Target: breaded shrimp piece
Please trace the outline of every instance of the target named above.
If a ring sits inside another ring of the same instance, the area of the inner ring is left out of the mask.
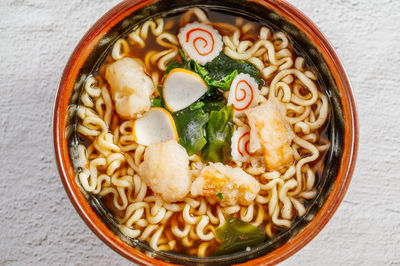
[[[293,161],[293,151],[291,147],[291,144],[294,134],[290,126],[284,117],[278,105],[275,101],[270,100],[267,102],[246,111],[247,118],[251,129],[250,134],[250,151],[253,153],[262,150],[265,161],[267,171],[271,171],[279,169],[285,166],[290,165]]]
[[[151,188],[154,193],[158,193],[166,202],[174,202],[183,200],[189,191],[192,180],[189,174],[189,160],[186,150],[175,140],[170,140],[168,141],[149,145],[145,150],[144,159],[139,168],[139,173],[146,184]]]
[[[115,103],[116,111],[120,116],[127,119],[131,118],[135,118],[138,114],[148,110],[151,104],[150,99],[151,94],[154,92],[154,86],[152,80],[145,72],[143,67],[139,61],[131,58],[126,57],[107,66],[105,72],[106,79],[110,86],[112,97]]]
[[[238,204],[247,205],[251,204],[254,200],[260,189],[260,183],[252,176],[243,171],[241,168],[235,168],[219,163],[211,163],[210,165],[203,168],[200,175],[193,181],[191,188],[191,194],[195,196],[199,195],[206,196],[211,203],[219,202],[221,206],[230,206]]]

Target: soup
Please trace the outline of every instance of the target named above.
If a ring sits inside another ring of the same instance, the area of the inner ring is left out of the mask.
[[[154,250],[176,252],[199,257],[216,256],[253,248],[291,226],[295,219],[307,214],[307,202],[317,195],[316,185],[324,167],[324,156],[331,144],[323,133],[329,122],[329,106],[327,97],[318,86],[316,73],[306,65],[305,58],[296,51],[284,32],[275,32],[267,26],[234,15],[193,8],[181,14],[148,20],[117,40],[99,69],[87,79],[80,98],[78,131],[81,141],[78,148],[80,170],[78,179],[84,190],[100,198],[119,223],[120,231],[128,237],[148,243]]]

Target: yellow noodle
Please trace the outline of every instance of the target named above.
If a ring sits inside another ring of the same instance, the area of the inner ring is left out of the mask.
[[[207,255],[207,251],[216,234],[216,229],[224,224],[226,215],[232,215],[256,226],[265,225],[265,233],[270,237],[275,236],[272,227],[289,227],[295,215],[304,215],[306,211],[303,200],[316,197],[316,170],[311,168],[308,164],[318,159],[320,153],[329,149],[330,143],[320,138],[319,131],[327,121],[329,113],[329,104],[327,96],[320,91],[315,82],[318,76],[311,70],[305,68],[305,59],[292,54],[291,45],[287,35],[281,32],[272,33],[270,29],[264,26],[259,29],[257,42],[242,38],[245,34],[256,33],[255,24],[245,24],[241,18],[237,18],[236,25],[210,22],[205,12],[197,7],[185,13],[181,18],[181,23],[187,23],[193,19],[211,25],[229,33],[223,37],[225,54],[233,58],[246,60],[255,65],[267,82],[260,90],[259,104],[273,97],[284,104],[286,111],[286,119],[291,125],[296,135],[292,144],[295,160],[293,164],[279,171],[265,172],[265,168],[255,156],[250,162],[232,162],[236,167],[240,167],[260,181],[261,189],[254,202],[247,206],[214,206],[204,197],[193,198],[189,194],[184,202],[176,203],[165,202],[161,197],[156,195],[148,196],[148,187],[139,174],[139,169],[146,147],[135,142],[132,133],[133,121],[121,121],[115,113],[108,86],[104,85],[91,75],[86,79],[80,99],[82,104],[78,109],[78,116],[80,120],[77,131],[88,138],[92,143],[86,148],[82,145],[78,145],[78,165],[81,169],[78,178],[84,190],[102,197],[110,195],[114,208],[121,212],[115,215],[120,224],[120,231],[126,236],[148,242],[153,249],[166,251],[175,249],[179,245],[188,248],[188,253],[202,257]],[[155,89],[161,82],[159,72],[165,71],[166,65],[178,55],[179,43],[175,35],[167,32],[173,25],[161,18],[147,21],[130,33],[126,39],[119,39],[112,48],[111,56],[114,61],[129,55],[132,44],[144,47],[151,33],[162,50],[153,50],[146,53],[143,58],[144,65],[151,75]],[[196,153],[189,158],[190,173],[196,177],[205,165]],[[239,119],[234,117],[235,127],[248,125],[246,118]],[[158,96],[157,89],[153,95]],[[308,156],[303,156],[305,150]]]

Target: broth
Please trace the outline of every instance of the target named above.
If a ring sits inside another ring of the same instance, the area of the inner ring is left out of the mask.
[[[177,238],[172,231],[173,224],[177,224],[181,231],[187,224],[182,216],[182,211],[172,212],[170,219],[157,223],[157,230],[163,228],[162,235],[156,244],[159,249],[195,256],[212,256],[219,246],[220,240],[215,237],[211,240],[201,240],[196,236],[195,227],[191,226],[190,232],[195,236],[187,241],[193,243],[189,245],[183,240]],[[246,17],[239,17],[235,14],[210,10],[205,11],[214,28],[218,30],[223,36],[228,36],[232,33],[231,29],[233,24],[242,31],[239,41],[249,41],[253,43],[258,41],[260,29],[266,26],[271,28],[271,26],[262,24]],[[149,32],[143,47],[138,43],[129,43],[129,48],[124,57],[130,57],[140,59],[146,67],[147,75],[159,78],[155,83],[158,87],[163,81],[164,71],[156,64],[146,63],[146,55],[154,51],[159,52],[167,49],[157,42],[157,37]],[[102,191],[99,196],[103,203],[119,221],[130,222],[122,218],[127,215],[128,208],[123,209],[118,207],[123,205],[126,199],[132,204],[140,202],[134,199],[129,199],[134,193],[137,197],[140,192],[135,183],[135,188],[125,187],[120,191],[113,187],[116,192],[105,193],[102,197]],[[274,223],[268,209],[269,203],[258,203],[253,209],[262,208],[265,213],[261,222],[256,226],[265,232],[268,238],[272,238],[288,228]],[[180,12],[163,18],[165,31],[175,36],[177,35],[181,27],[196,20],[196,16],[192,15],[189,20]],[[120,131],[121,124],[128,120],[118,115],[113,107],[108,132],[113,135],[113,141],[118,143],[123,135]],[[323,173],[325,157],[328,149],[322,149],[316,160],[310,162],[308,166],[315,174],[316,181],[313,183],[317,184]],[[105,75],[105,68],[114,62],[111,48],[109,53],[97,73],[93,73],[99,87],[108,87]],[[329,116],[323,126],[315,131],[316,145],[329,144],[328,135]],[[303,57],[307,63],[307,55],[298,48],[290,39],[290,44],[285,48],[294,58]],[[129,162],[125,161],[120,165],[127,168],[117,170],[113,175],[121,177],[130,176],[134,180],[132,172],[136,174],[137,170],[129,172]],[[214,217],[218,217],[217,206],[207,199],[202,199],[198,202],[206,202],[208,210]],[[95,141],[96,137],[80,134],[81,139],[85,142],[87,149]],[[142,228],[139,223],[130,227],[144,231],[149,223],[146,219],[140,217]],[[202,217],[197,207],[191,206],[189,211],[190,217]],[[303,158],[310,156],[310,151],[304,148],[299,150],[300,159],[296,159],[296,163]],[[295,199],[306,207],[315,197]],[[314,66],[306,64],[302,72],[318,73]],[[93,147],[88,160],[102,156],[101,152],[93,151],[97,149]],[[259,195],[271,201],[272,191],[264,190]],[[147,203],[150,209],[143,209],[143,213],[150,212],[157,205],[156,201]],[[271,75],[263,79],[264,85],[269,86],[275,76]],[[204,234],[213,233],[216,228],[216,224],[204,229]],[[299,90],[301,96],[306,97],[311,93],[305,87]],[[254,177],[265,186],[268,182],[260,174]],[[283,41],[278,36],[274,42],[275,47],[279,47]],[[229,215],[241,220],[241,210]],[[296,217],[299,212],[296,208],[292,208],[290,217]],[[151,189],[147,189],[145,197],[155,197]],[[120,153],[136,158],[132,150]],[[289,167],[285,167],[279,170],[282,176],[288,171]],[[205,251],[199,255],[199,248],[206,243]],[[179,53],[170,60],[181,61]],[[181,202],[176,204],[179,208],[189,203]],[[99,167],[101,173],[108,171],[106,167]],[[302,137],[308,135],[300,131],[296,133]],[[123,193],[128,194],[128,199],[120,198]],[[283,209],[283,203],[279,201],[277,206]],[[297,188],[290,188],[288,193],[293,192]],[[129,39],[129,34],[127,34],[121,39]],[[151,97],[159,97],[156,87],[156,93]],[[245,168],[252,165],[244,163]],[[279,192],[283,185],[282,185],[277,187]],[[255,223],[256,217],[250,220]],[[143,240],[149,242],[150,237]],[[229,165],[236,165],[232,161]],[[270,58],[266,64],[270,64]],[[314,184],[310,191],[315,188]],[[138,30],[137,26],[133,31]],[[132,184],[137,181],[130,181]]]

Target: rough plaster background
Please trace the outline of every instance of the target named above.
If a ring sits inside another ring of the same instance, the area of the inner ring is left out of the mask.
[[[0,265],[125,265],[130,263],[100,241],[87,227],[75,211],[64,191],[55,166],[52,143],[51,124],[53,101],[61,74],[67,60],[75,46],[86,31],[98,18],[119,1],[115,0],[0,0],[0,186]],[[347,195],[333,218],[319,235],[302,250],[282,264],[287,265],[400,265],[400,142],[398,137],[400,130],[400,87],[400,0],[333,0],[325,1],[303,0],[289,0],[308,15],[328,37],[346,66],[354,87],[360,119],[360,147],[357,167]]]

